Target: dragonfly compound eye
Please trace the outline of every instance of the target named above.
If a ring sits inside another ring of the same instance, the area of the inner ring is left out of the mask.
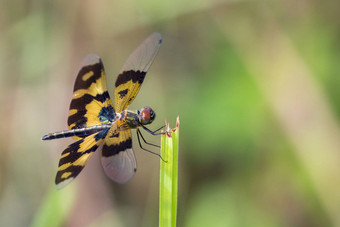
[[[140,114],[140,118],[141,124],[145,125],[148,124],[152,123],[155,118],[155,112],[149,107],[144,107],[143,109],[142,107]]]

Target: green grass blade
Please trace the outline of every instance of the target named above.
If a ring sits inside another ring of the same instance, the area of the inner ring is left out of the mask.
[[[167,133],[161,135],[161,155],[166,162],[160,160],[160,196],[159,219],[159,227],[176,227],[177,211],[177,199],[178,177],[178,153],[179,131],[179,119],[177,116],[176,129],[169,129],[169,125],[167,125]]]
[[[174,227],[176,226],[177,214],[177,207],[178,183],[178,155],[179,135],[179,117],[178,118],[177,116],[176,127],[173,131],[172,135],[173,143],[173,172],[172,191],[172,227]]]

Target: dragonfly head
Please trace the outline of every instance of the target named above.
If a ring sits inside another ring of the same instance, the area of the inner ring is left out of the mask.
[[[143,107],[139,113],[139,120],[140,124],[145,125],[152,123],[155,118],[155,112],[149,107],[144,107],[144,109]]]

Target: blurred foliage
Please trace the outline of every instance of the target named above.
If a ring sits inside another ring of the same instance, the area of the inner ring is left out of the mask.
[[[32,226],[40,227],[49,226],[61,226],[72,208],[72,204],[74,203],[75,194],[74,191],[70,191],[74,188],[70,187],[69,189],[65,190],[60,193],[55,190],[55,188],[52,188],[47,195],[37,212],[32,223]]]
[[[73,140],[69,139],[47,142],[39,140],[45,133],[65,129],[74,81],[82,58],[89,53],[95,53],[103,58],[111,94],[116,76],[128,55],[152,32],[157,31],[163,35],[162,47],[131,109],[138,109],[147,104],[157,111],[157,118],[152,127],[157,128],[167,119],[175,119],[178,114],[181,118],[178,218],[178,226],[340,226],[340,153],[339,127],[340,111],[340,82],[338,62],[340,58],[339,1],[225,1],[221,0],[179,1],[130,0],[126,1],[80,1],[2,0],[0,4],[0,87],[1,91],[0,128],[0,226],[158,226],[158,159],[134,146],[138,162],[138,172],[130,182],[124,185],[118,185],[109,181],[104,174],[98,161],[100,154],[95,155],[79,177],[64,192],[51,189],[60,153]],[[150,142],[160,144],[160,138],[145,135]]]

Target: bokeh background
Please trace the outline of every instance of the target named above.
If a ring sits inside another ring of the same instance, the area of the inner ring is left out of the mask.
[[[340,46],[340,2],[307,0],[227,1],[220,0],[176,1],[137,0],[115,1],[106,0],[90,1],[1,0],[0,8],[0,226],[158,226],[158,200],[159,158],[144,151],[134,144],[138,165],[137,175],[126,185],[115,184],[106,177],[99,162],[100,152],[94,155],[78,178],[60,192],[54,189],[54,179],[60,154],[73,139],[65,139],[46,142],[39,139],[46,133],[65,129],[74,81],[83,57],[89,53],[95,53],[102,57],[108,78],[108,86],[112,96],[114,81],[128,55],[152,32],[157,31],[163,35],[163,44],[131,109],[138,109],[146,105],[152,106],[157,114],[157,119],[150,128],[155,129],[162,125],[165,119],[174,127],[176,116],[180,115],[180,153],[178,226],[340,226],[340,76],[339,72]],[[159,144],[160,138],[144,134],[149,141]]]

